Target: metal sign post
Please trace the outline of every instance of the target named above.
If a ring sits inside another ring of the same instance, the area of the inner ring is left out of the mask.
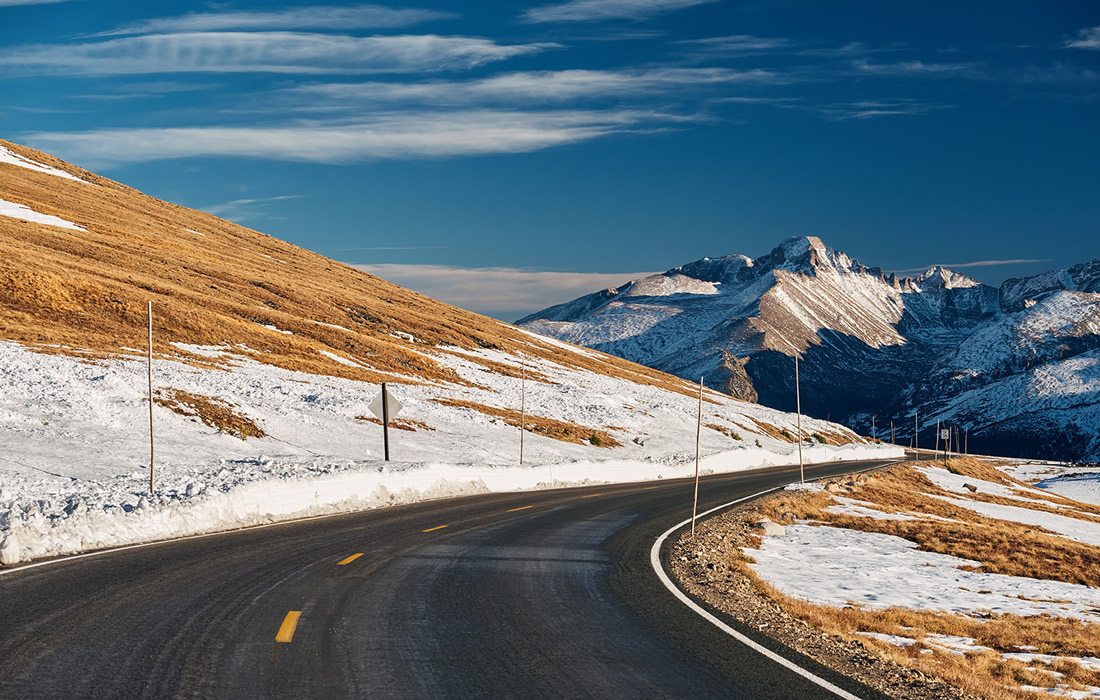
[[[402,404],[388,393],[387,384],[383,382],[381,386],[381,392],[371,403],[368,408],[382,423],[383,427],[384,453],[385,462],[390,460],[389,437],[389,423],[401,410]]]

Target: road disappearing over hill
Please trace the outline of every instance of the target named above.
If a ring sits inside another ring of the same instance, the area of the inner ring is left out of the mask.
[[[662,584],[650,566],[650,548],[663,531],[690,514],[691,480],[664,481],[458,498],[302,521],[108,552],[0,573],[0,697],[665,697],[823,698],[836,696],[733,639],[678,601]],[[700,490],[700,511],[798,479],[798,466],[704,477]],[[843,689],[866,699],[880,695],[728,620],[732,627]],[[812,465],[806,476],[819,477],[877,467],[887,460]]]

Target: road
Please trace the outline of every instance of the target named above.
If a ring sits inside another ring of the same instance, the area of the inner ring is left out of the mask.
[[[77,697],[99,698],[524,697],[834,698],[828,692],[735,641],[679,602],[662,585],[649,564],[649,551],[657,536],[689,514],[691,481],[670,481],[457,498],[277,525],[117,551],[0,575],[0,698]],[[796,467],[711,476],[701,481],[700,511],[798,478]],[[850,692],[869,699],[879,695],[733,623],[735,628]],[[820,476],[869,468],[882,461],[810,466],[809,475]]]

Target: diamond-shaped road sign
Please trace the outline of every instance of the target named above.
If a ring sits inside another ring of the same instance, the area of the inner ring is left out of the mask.
[[[387,413],[390,419],[395,418],[403,406],[391,393],[385,391]],[[383,405],[383,395],[381,392],[368,406],[369,410],[380,420],[384,420]]]

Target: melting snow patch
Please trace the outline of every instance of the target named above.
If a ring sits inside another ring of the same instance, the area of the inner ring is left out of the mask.
[[[262,327],[269,330],[283,334],[294,334],[289,330],[284,330],[270,324],[258,324]]]
[[[1033,615],[1048,614],[1100,623],[1100,589],[1082,585],[965,570],[961,567],[977,567],[979,562],[917,549],[917,545],[900,537],[827,526],[789,525],[783,537],[766,537],[760,550],[749,550],[755,572],[785,594],[815,603],[837,607],[856,605],[872,609],[896,607],[967,614],[985,612]]]
[[[87,182],[65,171],[49,166],[19,155],[0,145],[0,163],[4,163],[34,171],[52,175],[79,182]]]
[[[0,216],[5,216],[30,222],[53,226],[78,231],[87,231],[83,227],[59,217],[38,212],[24,205],[0,199]]]

